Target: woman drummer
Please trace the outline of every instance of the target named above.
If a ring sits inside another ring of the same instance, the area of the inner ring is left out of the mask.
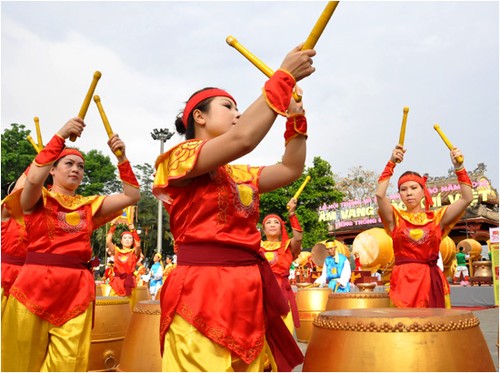
[[[20,196],[20,206],[24,214],[29,243],[25,263],[11,288],[2,321],[2,371],[87,371],[91,339],[92,317],[92,304],[95,299],[95,285],[90,261],[92,253],[90,238],[93,230],[120,215],[125,207],[135,204],[140,198],[139,186],[125,153],[125,144],[115,133],[107,142],[112,151],[122,150],[118,160],[118,168],[124,192],[107,196],[82,196],[75,193],[84,176],[85,159],[77,149],[65,148],[65,140],[71,136],[80,136],[85,125],[81,118],[72,118],[64,125],[36,157],[29,170],[25,184]],[[53,178],[49,189],[44,188],[44,183],[49,175]]]
[[[206,88],[195,93],[189,98],[182,115],[176,121],[176,129],[188,139],[162,155],[156,160],[156,174],[153,191],[156,197],[162,200],[171,217],[170,228],[175,240],[177,265],[167,279],[161,290],[161,343],[164,371],[262,371],[265,357],[265,344],[269,344],[280,371],[290,371],[303,361],[302,353],[281,318],[288,312],[288,305],[280,290],[267,261],[259,253],[261,237],[257,227],[259,216],[259,193],[268,192],[289,184],[302,175],[306,151],[306,121],[302,104],[290,99],[296,82],[313,73],[312,61],[315,51],[310,49],[301,51],[299,45],[286,56],[281,66],[264,85],[263,94],[241,115],[234,99],[227,91],[216,88]],[[278,115],[287,116],[284,155],[280,163],[265,167],[236,166],[229,163],[251,152],[264,139]]]
[[[426,177],[412,171],[408,171],[402,174],[398,181],[398,188],[401,199],[405,206],[405,210],[399,209],[392,205],[386,194],[390,180],[397,162],[402,162],[406,151],[401,145],[397,145],[393,151],[391,157],[379,179],[376,194],[378,205],[378,211],[386,231],[392,238],[395,258],[394,268],[391,276],[389,293],[391,301],[396,307],[449,308],[449,285],[443,273],[437,265],[441,240],[447,235],[463,214],[473,198],[471,181],[465,169],[458,159],[462,159],[460,150],[455,147],[451,150],[450,155],[460,186],[461,196],[451,204],[431,211],[432,200],[426,186]]]

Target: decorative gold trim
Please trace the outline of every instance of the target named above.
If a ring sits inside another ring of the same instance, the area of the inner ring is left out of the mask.
[[[348,293],[335,293],[329,294],[329,298],[331,298],[335,300],[338,299],[361,299],[382,298],[389,298],[388,293],[378,292],[362,292],[358,293],[354,292],[350,292]]]
[[[161,309],[157,308],[154,309],[146,308],[135,307],[133,311],[133,313],[151,315],[161,315]]]
[[[335,330],[362,332],[442,332],[468,329],[476,327],[480,325],[478,318],[472,315],[465,319],[456,321],[442,322],[443,321],[438,322],[428,321],[420,323],[415,321],[408,323],[398,322],[394,325],[388,322],[378,323],[374,321],[364,322],[359,321],[353,322],[336,320],[334,316],[322,315],[318,315],[313,322],[313,325],[321,328]]]
[[[130,304],[128,299],[122,299],[118,298],[116,299],[96,299],[96,305],[104,306],[109,305]]]

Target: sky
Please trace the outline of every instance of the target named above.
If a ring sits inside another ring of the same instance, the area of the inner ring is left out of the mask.
[[[277,69],[287,53],[306,39],[326,5],[324,1],[148,1],[37,1],[31,2],[1,1],[1,124],[2,132],[13,123],[22,123],[36,135],[33,117],[38,116],[44,143],[79,111],[95,71],[103,73],[96,90],[112,128],[126,142],[126,153],[132,164],[154,163],[162,145],[150,136],[154,128],[167,128],[175,133],[175,118],[193,92],[209,85],[229,90],[242,112],[259,96],[267,77],[225,42],[230,34],[272,69]],[[499,187],[499,1],[341,1],[316,45],[315,73],[300,82],[309,127],[306,167],[311,167],[316,156],[328,161],[335,176],[346,177],[351,169],[359,166],[380,174],[398,141],[404,106],[409,107],[405,137],[406,159],[396,168],[395,177],[410,169],[434,177],[445,176],[452,165],[447,147],[433,128],[437,123],[453,144],[463,151],[466,167],[470,172],[480,163],[485,163],[493,187]],[[269,166],[280,160],[284,150],[284,118],[279,116],[268,135],[253,152],[234,162]],[[92,101],[85,119],[87,126],[81,138],[71,144],[85,151],[96,149],[115,159],[106,143],[107,136],[96,106]],[[165,150],[185,139],[176,133],[164,146]]]

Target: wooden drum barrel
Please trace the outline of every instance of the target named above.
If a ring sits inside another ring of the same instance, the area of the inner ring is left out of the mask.
[[[441,242],[439,247],[443,263],[443,270],[445,277],[453,277],[456,267],[456,263],[454,267],[453,263],[456,258],[456,245],[452,239],[447,235]]]
[[[159,331],[160,325],[160,302],[157,300],[148,300],[146,301],[139,301],[136,305],[133,311],[129,327],[126,334],[122,350],[122,357],[116,371],[133,372],[160,372],[162,360],[160,353]]]
[[[495,367],[485,340],[479,326],[479,321],[471,311],[452,309],[420,308],[372,308],[329,311],[323,312],[316,318],[311,338],[306,351],[303,371],[469,371],[494,371]]]
[[[148,287],[146,286],[138,286],[133,289],[131,296],[131,303],[130,305],[132,310],[134,309],[138,302],[146,300],[150,300],[151,298]]]
[[[490,261],[476,261],[472,263],[473,268],[474,268],[473,272],[473,276],[476,277],[492,278],[493,277],[492,270],[492,262]]]
[[[129,304],[129,299],[125,297],[117,297],[97,296],[95,302],[94,325],[91,335],[91,341],[88,370],[91,371],[104,371],[112,369],[116,367],[120,360],[123,342],[128,328],[132,313]]]
[[[471,260],[474,261],[479,259],[481,255],[482,249],[482,247],[480,243],[474,239],[464,239],[457,244],[457,252],[462,247],[465,254],[469,254]]]
[[[390,307],[390,303],[388,293],[384,291],[382,292],[359,292],[337,293],[333,293],[329,294],[325,310],[327,311],[334,310],[343,309],[376,308],[383,308]]]
[[[354,240],[352,246],[352,254],[358,254],[363,270],[370,270],[372,273],[380,269],[384,272],[384,281],[389,281],[394,259],[394,255],[392,239],[385,231],[383,228],[372,228],[359,233]]]
[[[325,310],[329,295],[333,291],[329,288],[321,288],[313,287],[301,288],[299,287],[296,294],[296,301],[299,315],[300,327],[296,329],[296,337],[299,342],[308,342],[310,338],[313,326],[313,322],[316,316]]]

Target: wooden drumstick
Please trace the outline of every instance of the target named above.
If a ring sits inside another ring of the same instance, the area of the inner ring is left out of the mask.
[[[340,1],[329,1],[326,6],[309,35],[304,44],[301,50],[313,49],[326,26],[334,12],[339,2]]]
[[[40,153],[40,149],[33,139],[30,135],[27,135],[27,139],[33,147],[37,153],[37,154]]]
[[[409,110],[409,108],[408,107],[404,107],[403,110],[403,117],[400,132],[399,140],[399,144],[402,146],[404,146],[405,135],[406,129],[407,118]],[[396,160],[396,163],[400,163],[400,160]]]
[[[230,35],[226,39],[227,44],[233,47],[252,63],[255,66],[269,78],[274,74],[274,71],[247,49],[239,43],[237,39]],[[294,91],[293,96],[296,102],[300,102],[302,97]]]
[[[39,123],[39,119],[36,115],[34,118],[34,120],[36,129],[37,137],[38,144],[37,144],[40,149],[43,149],[44,146],[43,143],[40,128]]]
[[[448,148],[451,150],[453,149],[453,146],[449,140],[445,135],[440,128],[440,127],[437,123],[436,125],[435,123],[434,128],[440,136]],[[464,157],[460,156],[458,157],[457,158],[457,162],[462,163],[463,163],[463,158]]]
[[[98,82],[101,77],[101,72],[97,71],[93,74],[93,79],[90,86],[88,90],[85,98],[78,115],[79,118],[84,119],[89,107],[91,98],[92,98]],[[73,135],[69,137],[72,142],[76,141],[76,137],[77,136]]]
[[[113,130],[112,130],[107,117],[102,106],[100,98],[98,95],[94,95],[94,100],[96,104],[101,117],[106,131],[109,139],[113,136]],[[116,156],[121,157],[123,154],[120,149],[118,149],[114,152]]]

